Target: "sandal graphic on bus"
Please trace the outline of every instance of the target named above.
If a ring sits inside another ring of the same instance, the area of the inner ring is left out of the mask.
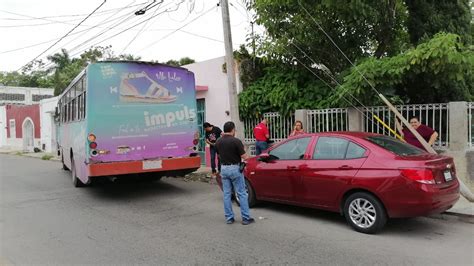
[[[123,102],[132,102],[155,103],[167,103],[174,102],[177,97],[170,94],[169,90],[152,79],[144,72],[138,73],[125,73],[122,77],[120,88],[120,100]],[[141,92],[137,87],[148,87],[145,93]]]

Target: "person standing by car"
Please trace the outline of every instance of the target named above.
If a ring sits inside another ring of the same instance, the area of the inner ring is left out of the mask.
[[[259,124],[255,126],[254,131],[253,129],[255,140],[256,138],[256,155],[260,155],[264,150],[268,149],[269,131],[267,127],[267,121],[264,117]]]
[[[222,131],[219,127],[209,124],[211,123],[205,122],[203,126],[205,130],[205,140],[208,145],[209,143],[210,149],[210,156],[212,173],[212,177],[215,177],[216,173],[217,173],[216,168],[216,150],[215,145],[216,141],[220,138]],[[220,160],[218,158],[217,169],[220,173],[221,167]]]
[[[256,221],[250,216],[248,200],[248,194],[246,190],[245,180],[240,168],[240,164],[242,160],[247,158],[243,144],[239,139],[235,137],[235,124],[229,121],[224,124],[224,132],[221,138],[217,140],[216,145],[217,151],[222,165],[220,174],[222,182],[224,207],[224,211],[227,225],[235,222],[232,206],[231,195],[232,197],[232,188],[236,191],[236,195],[239,199],[242,221],[242,225],[247,225]]]
[[[303,126],[301,121],[297,120],[294,125],[294,129],[293,130],[290,134],[290,136],[295,136],[301,134],[305,134],[305,131],[303,130]]]
[[[431,128],[425,125],[421,124],[419,118],[415,116],[414,116],[409,119],[410,124],[421,136],[430,146],[432,146],[436,140],[438,136],[437,132]],[[418,139],[415,136],[408,128],[404,128],[403,130],[399,131],[406,142],[421,149],[425,150],[425,149]]]

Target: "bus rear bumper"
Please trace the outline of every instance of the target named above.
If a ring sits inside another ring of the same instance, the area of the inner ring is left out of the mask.
[[[196,170],[200,167],[201,161],[200,156],[194,157],[170,158],[158,160],[131,161],[115,162],[109,162],[93,163],[88,165],[89,177],[104,176],[112,176],[130,174],[161,172],[171,176],[176,175],[181,175],[184,173],[189,173]]]

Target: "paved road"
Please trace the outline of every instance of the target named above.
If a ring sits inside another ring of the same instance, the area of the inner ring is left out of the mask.
[[[60,170],[60,163],[16,156],[0,155],[1,196],[0,200],[1,236],[0,263],[27,264],[225,264],[296,264],[329,265],[474,265],[473,255],[474,225],[465,222],[427,218],[408,219],[391,221],[382,233],[375,235],[364,235],[351,230],[338,214],[266,203],[252,210],[255,217],[265,217],[252,225],[244,226],[239,223],[227,226],[224,222],[220,193],[217,186],[199,182],[186,182],[181,179],[168,178],[156,183],[108,183],[80,189],[72,187],[68,172]]]

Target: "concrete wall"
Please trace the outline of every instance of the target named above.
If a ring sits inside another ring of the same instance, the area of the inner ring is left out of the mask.
[[[52,152],[56,150],[56,134],[55,136],[56,130],[54,120],[54,116],[55,108],[58,102],[58,96],[53,98],[45,99],[40,101],[40,114],[41,136],[41,143],[40,148],[47,152]]]

